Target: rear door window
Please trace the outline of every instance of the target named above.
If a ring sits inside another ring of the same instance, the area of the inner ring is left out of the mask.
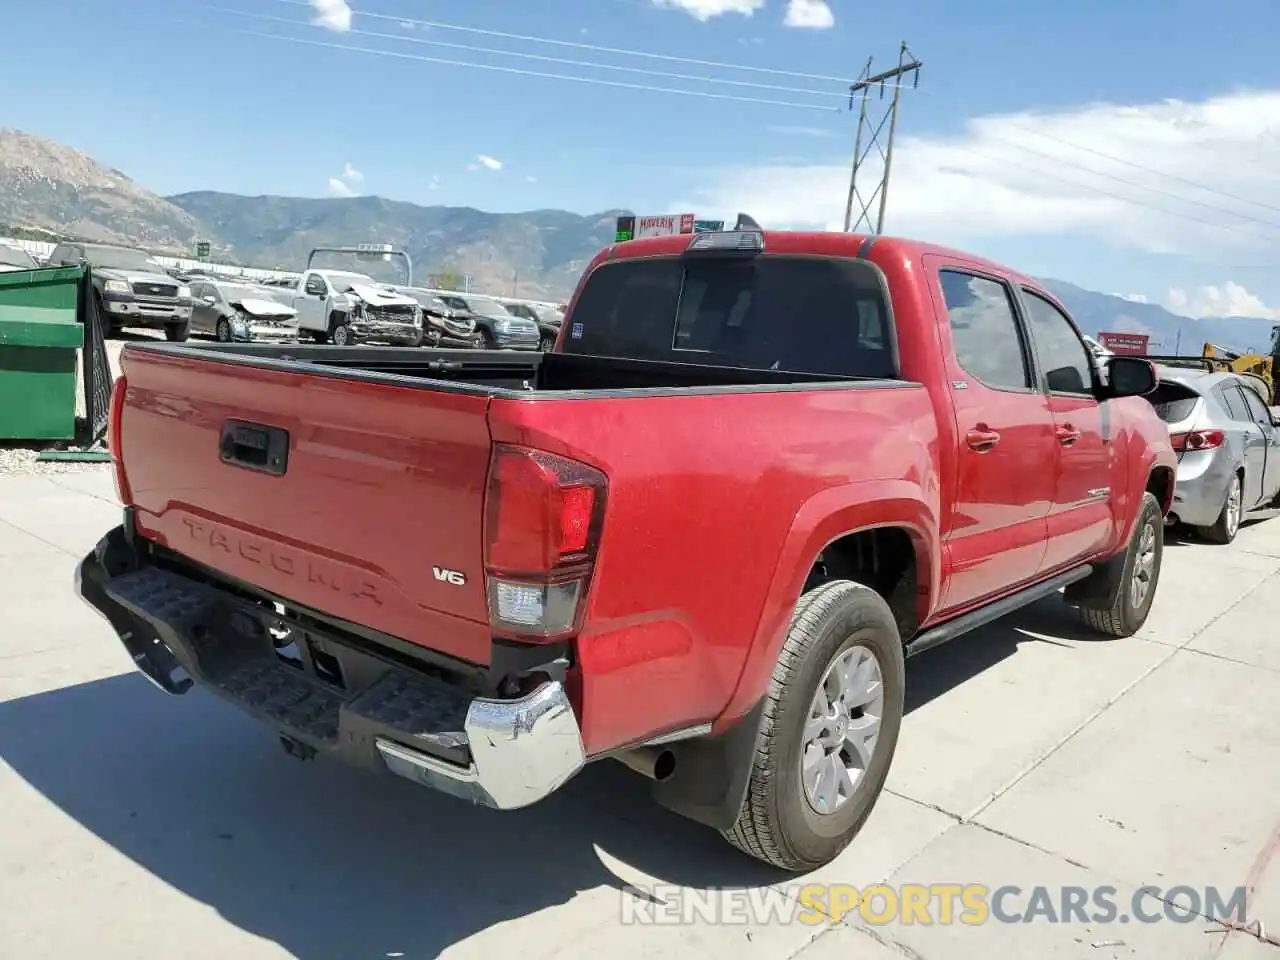
[[[1261,426],[1270,426],[1270,411],[1255,390],[1241,383],[1239,390],[1243,397],[1248,410],[1248,417]]]
[[[570,353],[843,376],[895,377],[897,373],[891,322],[878,270],[866,262],[834,258],[765,255],[751,258],[667,258],[606,263],[596,269],[586,283],[569,320],[571,329],[562,349]]]
[[[1251,420],[1247,408],[1234,383],[1229,382],[1215,389],[1215,394],[1222,405],[1226,410],[1232,420],[1247,422]]]
[[[991,388],[1011,390],[1030,390],[1031,382],[1026,346],[1014,309],[1009,288],[1000,281],[952,269],[939,271],[939,281],[945,303],[956,360],[962,370]]]

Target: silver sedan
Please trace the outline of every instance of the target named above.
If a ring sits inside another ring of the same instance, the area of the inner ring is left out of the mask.
[[[1231,543],[1248,511],[1274,505],[1280,498],[1280,423],[1250,382],[1234,374],[1158,366],[1159,386],[1148,398],[1166,423],[1178,460],[1175,494],[1169,521],[1194,527],[1206,538],[1219,543]]]

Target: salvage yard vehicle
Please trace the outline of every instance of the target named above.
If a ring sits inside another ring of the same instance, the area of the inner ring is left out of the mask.
[[[1074,322],[1035,280],[970,255],[896,238],[744,230],[635,240],[601,251],[583,275],[552,353],[476,353],[224,345],[126,344],[113,398],[109,442],[124,518],[77,567],[77,591],[110,622],[137,669],[172,695],[200,684],[266,723],[299,758],[323,754],[501,809],[525,807],[556,791],[588,762],[611,757],[646,775],[659,803],[711,827],[749,855],[797,872],[831,861],[863,827],[885,783],[904,715],[905,659],[1060,590],[1098,633],[1125,638],[1143,627],[1157,590],[1177,462],[1165,426],[1143,396],[1156,386],[1151,363],[1112,356],[1104,383]]]
[[[502,305],[513,315],[532,321],[538,325],[540,336],[540,349],[547,351],[554,347],[563,321],[563,314],[547,306],[523,301],[503,300]]]
[[[124,325],[139,328],[163,328],[169,341],[186,341],[189,335],[192,306],[190,287],[168,275],[164,266],[143,250],[105,244],[74,242],[58,244],[49,257],[50,266],[91,266],[94,290],[100,314],[108,320],[110,331],[115,336]]]
[[[1237,374],[1158,366],[1159,385],[1148,398],[1167,427],[1178,461],[1173,503],[1168,516],[1170,524],[1186,524],[1214,543],[1229,544],[1234,540],[1248,511],[1280,505],[1280,419],[1267,407],[1249,380]]]
[[[308,270],[299,279],[293,301],[300,331],[317,342],[345,346],[366,342],[411,346],[420,346],[424,339],[422,310],[415,298],[399,293],[364,274],[334,270]]]
[[[394,290],[414,298],[422,309],[425,335],[424,345],[439,347],[456,347],[470,349],[482,349],[484,345],[483,339],[476,329],[475,321],[467,314],[453,309],[442,301],[438,292],[423,288],[395,286]]]
[[[5,244],[0,242],[0,272],[9,272],[39,269],[39,265],[32,256],[23,249]]]
[[[295,308],[281,302],[275,292],[242,281],[238,282],[208,278],[197,278],[190,283],[193,301],[191,328],[193,333],[212,335],[220,342],[296,342],[300,334]]]
[[[459,315],[468,317],[474,322],[486,349],[536,350],[540,348],[541,338],[537,323],[514,315],[496,298],[478,295],[443,292],[438,293],[439,298]]]

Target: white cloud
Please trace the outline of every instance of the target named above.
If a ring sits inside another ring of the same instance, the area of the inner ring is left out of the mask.
[[[829,29],[833,27],[835,22],[833,13],[826,0],[788,0],[788,4],[784,24],[790,27],[809,29]]]
[[[801,125],[774,125],[767,128],[768,132],[784,136],[795,136],[821,138],[829,138],[835,135],[837,131],[833,128]]]
[[[1146,304],[1150,302],[1149,298],[1146,295],[1138,293],[1131,293],[1127,294],[1112,294],[1130,302],[1142,304]]]
[[[337,197],[353,197],[355,193],[350,186],[341,179],[337,177],[330,177],[328,180],[328,188],[331,195]]]
[[[351,182],[361,182],[365,179],[363,173],[357,169],[349,162],[345,164],[341,177],[344,181]]]
[[[1072,233],[1076,239],[1151,253],[1180,253],[1217,264],[1266,262],[1280,236],[1280,98],[1279,90],[1231,94],[1202,102],[1167,101],[1137,106],[1091,104],[1063,111],[984,116],[969,119],[960,134],[944,137],[907,136],[913,103],[906,101],[894,162],[885,229],[971,249],[987,238],[1053,238]],[[849,160],[839,150],[806,163],[774,163],[708,171],[704,188],[672,209],[747,210],[764,225],[840,229],[849,177]],[[860,176],[860,193],[870,196],[881,170],[871,159]],[[1205,184],[1255,203],[1232,199],[1187,184]],[[1152,174],[1152,169],[1182,180]]]
[[[716,17],[728,14],[737,14],[749,17],[765,6],[767,0],[653,0],[656,6],[682,10],[701,22],[706,22]]]
[[[345,33],[351,29],[352,15],[353,11],[345,0],[310,0],[310,5],[316,11],[311,23],[339,33]]]
[[[1280,309],[1270,307],[1259,297],[1233,281],[1228,281],[1221,286],[1205,285],[1189,291],[1181,288],[1170,289],[1165,298],[1165,306],[1174,313],[1197,318],[1211,316],[1230,316],[1280,320]]]
[[[526,177],[526,181],[531,184],[537,183],[537,178],[531,175]]]
[[[434,191],[440,189],[440,181],[438,175],[433,175],[428,182],[428,190]]]
[[[476,157],[477,164],[485,169],[492,171],[497,171],[502,169],[503,165],[501,161],[491,156],[482,154]]]

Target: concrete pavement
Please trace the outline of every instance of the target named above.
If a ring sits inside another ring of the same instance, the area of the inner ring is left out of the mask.
[[[716,835],[654,807],[636,775],[614,763],[596,764],[546,803],[510,815],[472,808],[399,781],[285,757],[268,731],[202,692],[166,699],[134,673],[106,625],[71,594],[71,566],[119,516],[109,472],[101,467],[48,476],[0,477],[0,559],[5,571],[0,656],[0,957],[191,958],[481,958],[520,949],[527,957],[647,957],[960,960],[983,957],[1280,960],[1280,949],[1191,915],[1185,922],[870,923],[855,914],[834,925],[756,921],[675,925],[633,923],[643,896],[722,888],[778,906],[796,886],[728,849]],[[1156,887],[1174,903],[1193,904],[1206,886],[1249,888],[1249,914],[1269,937],[1280,934],[1280,761],[1280,524],[1280,519],[1249,524],[1231,547],[1171,542],[1153,615],[1140,637],[1114,642],[1092,636],[1055,600],[911,661],[907,716],[888,791],[850,851],[806,882],[855,884],[978,883],[991,887],[1112,889],[1120,913],[1175,911],[1139,888]],[[1028,898],[1014,896],[1006,909],[1025,912]]]

